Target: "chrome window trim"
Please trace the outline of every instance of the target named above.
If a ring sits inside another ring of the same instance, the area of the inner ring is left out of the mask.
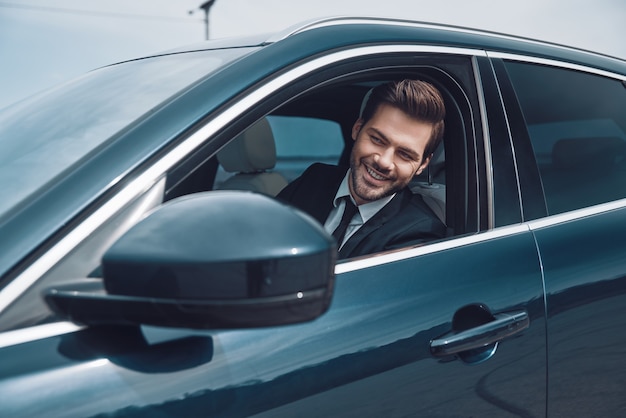
[[[484,35],[488,33],[486,32],[474,29],[448,25],[391,18],[367,17],[368,16],[360,17],[341,16],[337,17],[315,18],[292,26],[271,36],[267,40],[268,43],[276,42],[298,34],[326,27],[364,24],[388,26],[398,26],[415,28],[436,29],[467,34],[475,34]],[[506,39],[519,39],[509,35],[494,33],[489,33],[490,36]]]
[[[621,199],[588,207],[549,216],[528,222],[529,228],[533,231],[538,230],[560,224],[565,223],[615,210],[626,209],[626,198]]]
[[[146,170],[88,217],[22,272],[0,292],[0,314],[19,297],[35,282],[53,266],[68,254],[98,227],[155,184],[173,167],[179,163],[209,138],[222,129],[228,124],[281,87],[310,73],[332,64],[354,58],[393,53],[437,53],[470,56],[478,55],[485,56],[485,50],[422,45],[389,44],[387,45],[366,46],[335,52],[309,60],[273,78],[213,118]]]
[[[569,212],[550,216],[540,219],[497,228],[488,231],[446,240],[426,245],[373,255],[366,258],[358,258],[353,261],[347,260],[336,265],[335,274],[340,274],[395,262],[446,250],[523,233],[535,231],[540,229],[612,211],[626,208],[626,198]]]
[[[74,324],[75,323],[65,322],[59,322],[41,325],[5,332],[0,334],[2,337],[0,340],[0,349],[7,347],[47,338],[58,336],[75,332],[86,327]]]
[[[495,223],[495,214],[493,210],[494,202],[493,200],[494,192],[493,169],[491,149],[490,143],[491,143],[483,86],[477,61],[473,56],[472,61],[475,83],[479,104],[480,115],[483,132],[483,142],[485,157],[485,167],[487,187],[487,209],[488,213],[487,216],[488,228],[493,230]],[[477,183],[477,195],[480,208],[480,189]],[[480,225],[480,211],[477,211],[477,225]],[[473,158],[478,162],[478,156],[476,153]],[[478,172],[476,174],[478,179]]]
[[[433,253],[474,244],[486,241],[514,235],[531,231],[527,224],[522,223],[494,229],[484,232],[448,239],[438,242],[425,244],[420,246],[372,255],[350,261],[342,262],[336,265],[335,270],[336,275],[357,270],[383,265]]]
[[[532,56],[518,54],[487,51],[486,53],[489,58],[495,58],[507,60],[518,61],[528,63],[557,67],[594,74],[606,77],[617,79],[622,81],[626,81],[626,74],[621,74],[599,69],[593,67],[552,59],[541,58]],[[622,63],[625,63],[623,61],[615,60]]]
[[[388,26],[401,26],[415,28],[442,30],[463,34],[484,36],[509,41],[522,42],[529,45],[540,46],[546,46],[563,51],[572,51],[578,53],[584,54],[590,57],[601,57],[613,60],[617,62],[624,62],[617,58],[570,46],[537,39],[503,33],[460,26],[430,22],[416,21],[406,19],[377,17],[373,16],[331,16],[322,18],[315,18],[308,21],[301,22],[271,36],[267,39],[267,43],[276,42],[294,35],[316,29],[325,27],[364,24]],[[417,40],[423,42],[426,40]]]

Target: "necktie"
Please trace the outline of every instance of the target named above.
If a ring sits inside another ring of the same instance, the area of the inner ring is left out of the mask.
[[[344,213],[339,224],[332,234],[337,241],[339,247],[341,247],[347,228],[350,222],[358,210],[356,206],[355,206],[352,201],[349,197],[344,199],[345,201]]]

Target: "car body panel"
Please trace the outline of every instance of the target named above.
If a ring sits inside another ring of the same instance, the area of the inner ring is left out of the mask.
[[[157,342],[156,338],[162,330],[145,330],[143,336],[137,328],[109,327],[95,328],[0,349],[0,358],[31,352],[51,353],[30,364],[4,362],[0,367],[0,405],[13,416],[41,415],[89,416],[116,410],[114,416],[145,414],[244,416],[260,412],[288,416],[296,409],[306,416],[318,416],[319,410],[309,407],[323,398],[329,415],[356,413],[361,416],[405,416],[409,414],[456,414],[468,408],[490,415],[529,407],[535,415],[545,402],[545,356],[542,348],[545,334],[542,282],[534,241],[529,231],[516,229],[466,238],[433,248],[415,249],[415,256],[393,261],[394,276],[388,276],[388,263],[349,271],[351,262],[343,265],[345,272],[338,274],[332,306],[321,318],[305,324],[256,330],[212,332],[170,331],[169,340]],[[492,360],[476,365],[467,365],[452,359],[442,363],[429,355],[429,341],[449,331],[451,317],[440,315],[473,303],[484,303],[495,313],[524,309],[531,315],[531,327],[518,337],[502,342]],[[432,385],[432,378],[449,382],[445,391]],[[522,399],[513,397],[529,384],[534,389]],[[499,279],[510,272],[513,263],[517,277],[505,282]],[[432,282],[449,291],[444,294],[432,291]],[[374,396],[378,387],[396,388]],[[483,279],[467,281],[468,272]],[[24,374],[24,367],[31,368],[32,373]],[[458,262],[449,263],[450,256]]]
[[[623,312],[626,290],[626,260],[624,254],[626,231],[626,201],[622,200],[620,208],[597,206],[594,212],[576,219],[548,223],[548,219],[533,229],[541,255],[545,278],[549,336],[548,341],[548,357],[550,365],[549,391],[551,400],[548,405],[548,414],[601,415],[619,415],[625,411],[623,386],[616,384],[626,378],[625,350],[620,342],[626,322]]]

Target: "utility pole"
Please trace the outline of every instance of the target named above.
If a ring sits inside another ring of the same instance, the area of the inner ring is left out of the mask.
[[[209,12],[211,7],[212,7],[216,0],[208,0],[199,6],[199,10],[200,9],[204,10],[205,14],[204,23],[205,21],[205,39],[208,40],[209,38]]]

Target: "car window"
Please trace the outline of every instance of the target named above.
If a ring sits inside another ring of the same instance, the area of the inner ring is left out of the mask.
[[[6,216],[23,201],[45,189],[47,183],[115,138],[115,134],[174,94],[182,90],[226,63],[248,52],[246,48],[221,51],[200,51],[183,55],[167,55],[127,62],[95,70],[63,86],[32,97],[0,112],[0,174],[4,183],[0,191],[0,219]]]
[[[315,162],[323,162],[329,164],[337,164],[344,147],[344,142],[340,126],[337,122],[319,118],[270,115],[266,117],[275,145],[275,166],[266,170],[278,173],[289,183],[300,175],[309,166]],[[226,180],[237,174],[237,172],[228,171],[224,168],[224,164],[220,164],[216,175],[215,188],[222,188]]]
[[[313,118],[278,116],[269,116],[268,120],[274,133],[277,157],[276,170],[281,172],[289,181],[295,180],[312,162],[321,162],[329,164],[336,164],[342,152],[344,145],[341,129],[338,123],[328,120]]]
[[[541,176],[548,213],[556,214],[626,197],[626,97],[626,89],[621,81],[573,70],[515,62],[507,62],[506,66],[522,109]]]

